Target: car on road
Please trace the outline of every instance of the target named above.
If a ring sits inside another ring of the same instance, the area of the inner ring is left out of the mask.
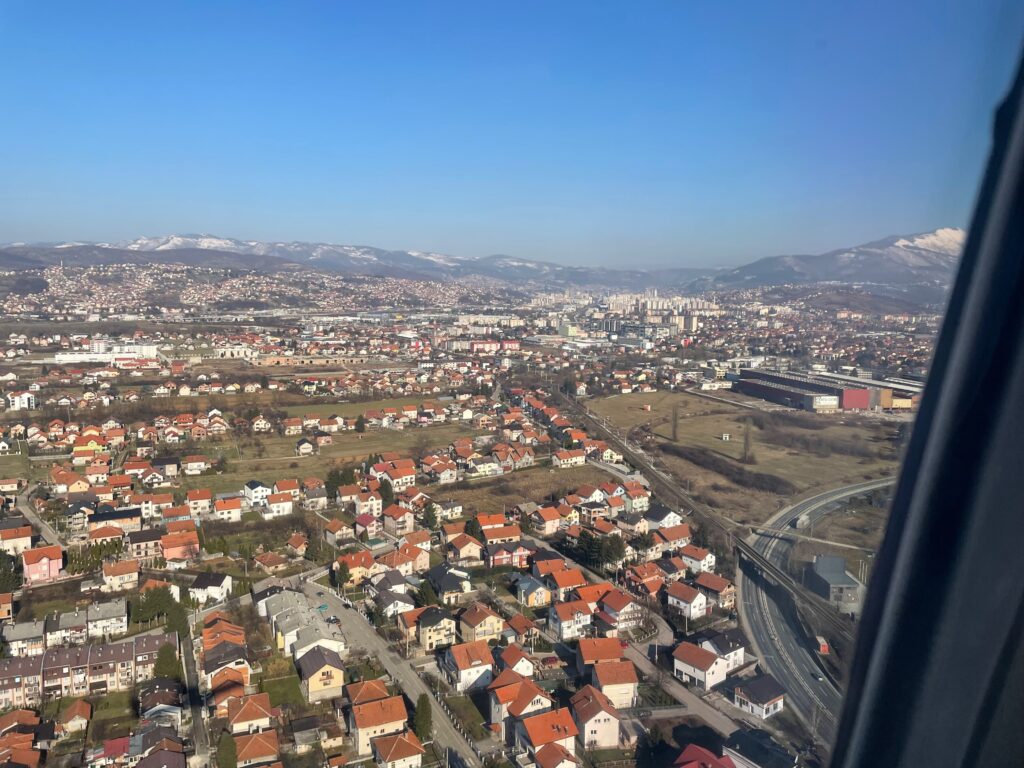
[[[323,603],[318,606],[317,610],[321,612],[326,612],[329,608],[329,606],[325,603]]]
[[[813,673],[813,678],[819,682],[824,682],[824,678],[821,674],[817,673]]]
[[[321,598],[324,597],[324,592],[322,591],[317,591],[316,596]]]
[[[648,718],[652,716],[653,712],[648,709],[642,709],[637,712],[637,718]]]
[[[620,645],[623,649],[628,648],[630,644],[627,640],[622,639],[621,641],[620,639]]]

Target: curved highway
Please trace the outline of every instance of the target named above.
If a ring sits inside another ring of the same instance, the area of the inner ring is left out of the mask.
[[[759,580],[744,577],[742,570],[737,570],[738,589],[742,597],[739,608],[741,620],[764,666],[787,691],[786,706],[792,708],[814,733],[815,737],[830,747],[834,738],[843,695],[821,672],[820,664],[799,629],[794,627]],[[848,498],[893,484],[895,478],[887,478],[844,487],[817,495],[786,508],[770,522],[771,528],[779,530],[787,528],[793,520],[806,513],[812,522],[839,509]],[[785,568],[792,542],[779,536],[756,536],[752,539],[754,547],[773,563]]]

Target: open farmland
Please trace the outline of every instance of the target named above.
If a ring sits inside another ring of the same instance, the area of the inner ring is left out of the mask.
[[[458,424],[433,426],[403,430],[376,430],[363,433],[347,432],[334,435],[332,444],[323,446],[318,454],[301,458],[294,455],[294,447],[299,437],[266,436],[204,444],[198,449],[215,460],[223,454],[229,465],[223,474],[210,474],[182,479],[182,488],[210,488],[216,493],[240,489],[245,482],[251,479],[261,479],[269,483],[279,478],[313,476],[324,477],[331,469],[362,461],[369,456],[387,451],[396,451],[405,455],[410,455],[422,449],[445,449],[451,441],[458,437],[472,437],[475,433],[470,429]]]
[[[491,479],[426,489],[437,502],[453,500],[462,504],[467,512],[499,513],[528,500],[539,503],[553,493],[561,495],[584,484],[598,484],[610,480],[610,475],[590,465],[554,471],[547,466],[540,466]]]
[[[895,452],[889,439],[894,429],[875,420],[861,420],[844,415],[820,416],[790,412],[762,412],[686,393],[658,392],[649,394],[621,396],[591,401],[590,408],[656,449],[659,460],[700,500],[741,522],[764,522],[789,499],[895,472],[897,466]],[[744,463],[744,434],[749,428],[752,462]],[[678,420],[673,441],[673,409],[678,409]],[[772,493],[772,489],[785,488],[784,493]],[[689,459],[672,451],[694,457]]]

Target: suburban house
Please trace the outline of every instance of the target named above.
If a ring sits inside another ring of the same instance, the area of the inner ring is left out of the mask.
[[[633,661],[623,659],[618,661],[608,661],[595,665],[591,674],[592,684],[606,696],[616,708],[621,709],[633,708],[637,705],[638,697],[639,679]]]
[[[567,752],[571,757],[574,753],[575,740],[579,732],[568,708],[562,708],[537,714],[518,720],[516,724],[515,743],[517,748],[532,756],[538,765],[545,765],[549,763],[544,758],[544,750],[553,747],[558,747]]]
[[[104,563],[102,567],[102,575],[103,583],[100,589],[104,592],[114,592],[137,589],[139,585],[140,564],[138,560],[129,559],[111,563]]]
[[[403,696],[392,696],[386,698],[352,706],[349,715],[349,728],[358,755],[371,755],[371,740],[377,737],[404,732],[408,715]]]
[[[231,734],[252,733],[270,729],[276,718],[267,693],[255,693],[231,700],[228,704],[227,711],[228,726]]]
[[[26,586],[32,586],[54,582],[61,578],[63,567],[63,551],[59,545],[49,545],[22,551],[23,573],[23,580]]]
[[[578,730],[578,736],[580,744],[584,750],[613,749],[618,747],[620,740],[620,715],[608,697],[592,685],[586,685],[573,695],[570,701],[572,716]]]
[[[701,619],[707,614],[707,600],[704,594],[697,589],[680,581],[672,581],[666,589],[667,604],[670,610],[675,610],[688,619]]]
[[[419,768],[425,749],[413,731],[406,731],[386,736],[380,736],[372,739],[372,749],[374,758],[379,768]]]
[[[207,573],[200,573],[189,587],[189,594],[191,598],[201,605],[211,602],[220,602],[225,600],[230,596],[233,586],[233,580],[229,574]]]
[[[689,569],[694,573],[707,572],[714,572],[716,561],[715,555],[706,549],[690,544],[681,548],[679,551],[680,556]]]
[[[511,742],[514,736],[514,726],[517,721],[531,714],[536,714],[550,710],[553,702],[551,695],[539,687],[536,683],[511,669],[505,669],[487,686],[491,727],[496,727],[499,738],[506,743]]]
[[[739,709],[760,719],[765,720],[783,709],[784,703],[785,690],[771,675],[763,674],[750,679],[744,680],[735,685],[733,701]]]
[[[301,682],[301,689],[307,701],[311,702],[334,698],[341,695],[344,684],[344,668],[342,658],[333,650],[316,645],[297,660]]]
[[[548,617],[548,625],[555,633],[559,640],[564,641],[575,639],[583,636],[588,632],[592,622],[593,613],[586,601],[579,600],[552,604],[549,608]]]
[[[459,631],[462,638],[465,642],[498,640],[504,628],[504,621],[498,614],[482,603],[477,602],[462,611],[459,617]]]
[[[466,642],[448,647],[442,657],[440,666],[453,688],[460,693],[487,686],[493,678],[493,658],[487,641]]]
[[[693,683],[698,690],[707,691],[712,689],[726,679],[728,668],[727,662],[714,653],[692,643],[683,641],[677,646],[673,653],[673,671],[675,676],[687,683]]]

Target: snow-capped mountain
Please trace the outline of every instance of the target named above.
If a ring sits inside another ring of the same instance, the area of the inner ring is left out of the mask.
[[[956,228],[942,228],[932,232],[903,236],[894,236],[851,248],[840,249],[817,255],[794,255],[769,257],[735,269],[722,271],[711,280],[715,286],[728,287],[817,282],[872,283],[894,285],[917,283],[932,283],[948,285],[952,281],[966,237],[964,230]]]
[[[859,284],[949,286],[966,236],[961,229],[943,228],[932,232],[887,238],[875,242],[818,255],[777,256],[762,259],[736,269],[720,270],[687,268],[655,270],[576,267],[503,255],[474,258],[419,251],[389,250],[368,246],[302,242],[272,242],[234,239],[205,234],[146,237],[118,243],[82,243],[12,244],[0,247],[0,268],[19,270],[37,268],[59,263],[74,265],[127,263],[180,263],[201,266],[274,272],[305,268],[354,275],[379,275],[436,280],[454,280],[477,276],[507,281],[518,285],[557,287],[573,285],[635,290],[648,287],[704,289],[799,283],[836,282]]]

